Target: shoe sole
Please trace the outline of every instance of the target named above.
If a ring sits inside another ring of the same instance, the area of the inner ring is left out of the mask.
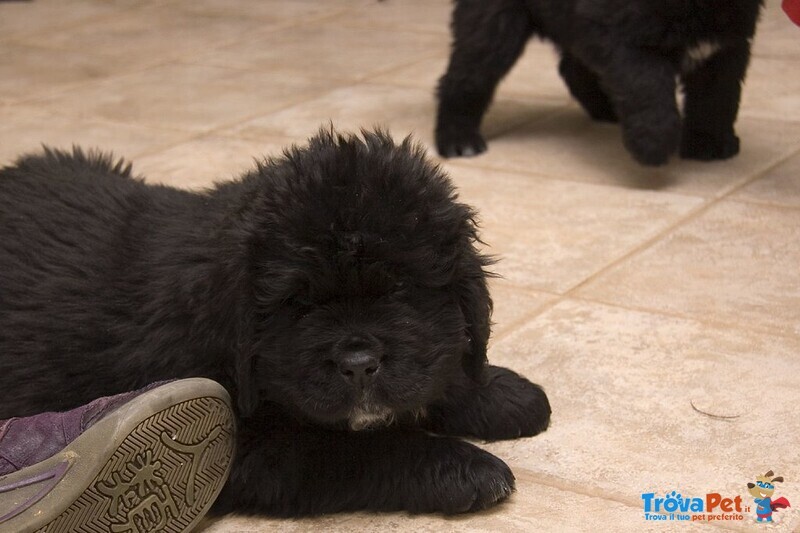
[[[27,533],[125,533],[164,532],[175,533],[189,531],[199,522],[216,499],[228,476],[234,451],[235,425],[229,395],[221,385],[202,377],[171,382],[141,394],[102,418],[56,455],[37,464],[0,478],[0,532]]]

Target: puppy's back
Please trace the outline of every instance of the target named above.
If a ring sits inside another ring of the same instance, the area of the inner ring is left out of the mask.
[[[133,352],[131,346],[123,346],[126,339],[135,346],[139,337],[132,329],[149,320],[153,298],[148,285],[153,277],[147,266],[156,254],[167,256],[176,247],[155,245],[178,231],[188,209],[200,195],[166,187],[149,185],[131,175],[130,166],[107,155],[86,153],[76,149],[70,153],[48,150],[40,155],[23,157],[14,165],[0,170],[0,405],[0,418],[52,409],[60,397],[59,407],[84,402],[84,381],[95,375],[95,380],[109,382],[113,365],[119,363],[120,354]],[[136,380],[134,373],[117,379]],[[55,377],[65,373],[73,379]],[[110,388],[94,394],[113,392]],[[40,397],[50,399],[39,405]]]
[[[8,279],[41,275],[61,275],[90,276],[108,268],[98,264],[98,258],[113,260],[124,259],[125,251],[121,245],[133,237],[128,230],[138,217],[143,216],[157,205],[158,192],[149,188],[140,180],[131,177],[131,167],[120,160],[115,162],[109,155],[94,153],[86,154],[76,147],[71,154],[46,148],[43,154],[23,157],[13,166],[0,170],[0,268],[5,274],[0,280],[0,288],[7,290],[20,282],[30,290],[33,279]]]

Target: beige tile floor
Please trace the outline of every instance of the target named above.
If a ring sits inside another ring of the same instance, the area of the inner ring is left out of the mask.
[[[204,522],[204,533],[272,531],[589,531],[800,530],[800,31],[783,16],[777,0],[767,0],[738,124],[743,152],[732,161],[709,164],[675,161],[660,170],[642,169],[626,157],[615,126],[592,124],[571,101],[556,72],[556,58],[549,46],[535,41],[501,88],[485,123],[491,151],[478,158],[444,162],[465,199],[480,209],[488,251],[499,257],[492,361],[517,369],[547,388],[554,410],[551,429],[537,438],[484,445],[509,463],[517,476],[518,492],[500,508],[474,516],[456,517],[352,514],[293,521],[231,516]],[[432,89],[448,58],[448,0],[36,0],[0,4],[0,165],[41,144],[99,146],[134,160],[134,169],[152,181],[197,189],[236,175],[260,157],[307,138],[326,122],[347,129],[380,125],[400,136],[412,133],[430,147],[434,106]],[[689,497],[715,492],[749,501],[744,484],[771,468],[786,479],[775,494],[787,497],[796,507],[778,513],[774,526],[757,525],[749,512],[744,521],[713,524],[644,521],[641,493],[677,491]]]

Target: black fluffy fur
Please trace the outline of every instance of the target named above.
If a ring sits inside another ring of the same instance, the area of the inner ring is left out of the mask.
[[[684,158],[703,160],[727,159],[739,153],[739,140],[734,131],[741,91],[750,55],[750,44],[763,0],[455,0],[452,27],[454,38],[449,65],[439,84],[436,140],[439,153],[446,157],[476,155],[487,148],[478,128],[497,85],[521,55],[530,36],[537,35],[555,42],[561,56],[559,71],[572,94],[594,120],[621,122],[624,144],[636,160],[645,165],[662,165],[677,149]],[[676,102],[676,78],[681,82],[685,97],[682,120]],[[695,53],[708,43],[719,49],[708,55]]]
[[[506,498],[514,488],[513,474],[501,460],[455,436],[500,439],[533,435],[547,428],[551,408],[542,389],[510,371],[486,365],[491,305],[486,283],[488,259],[476,251],[475,212],[459,202],[450,181],[408,140],[398,145],[382,132],[345,137],[328,131],[238,179],[201,193],[147,184],[131,175],[130,166],[102,155],[46,150],[0,171],[0,419],[74,407],[101,396],[135,389],[156,380],[203,376],[222,382],[236,400],[239,432],[236,459],[229,480],[216,505],[217,512],[240,511],[292,516],[361,509],[456,513],[486,508]],[[374,358],[377,366],[362,390],[349,379],[340,362],[353,355]],[[379,426],[356,431],[364,421]]]

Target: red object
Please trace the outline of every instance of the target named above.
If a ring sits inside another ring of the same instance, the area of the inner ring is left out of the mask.
[[[785,12],[792,21],[796,24],[800,26],[800,0],[783,0],[782,7]]]
[[[785,497],[781,497],[771,502],[771,509],[774,511],[778,509],[780,509],[790,507],[790,503],[789,502]]]

